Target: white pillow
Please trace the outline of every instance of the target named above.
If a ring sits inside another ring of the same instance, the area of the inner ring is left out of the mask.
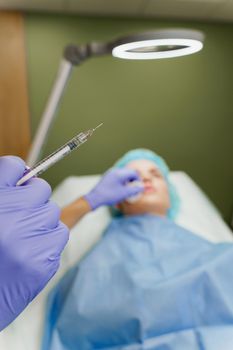
[[[176,189],[181,200],[181,207],[176,219],[176,223],[213,242],[229,241],[233,241],[233,233],[223,220],[220,213],[214,205],[196,183],[185,173],[180,171],[171,172],[170,179],[176,188]]]

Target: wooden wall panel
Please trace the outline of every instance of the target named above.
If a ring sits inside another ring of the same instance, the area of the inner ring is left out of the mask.
[[[0,155],[13,154],[25,158],[28,151],[30,140],[29,107],[27,85],[26,62],[24,31],[24,22],[23,15],[19,13],[4,12],[0,12]]]

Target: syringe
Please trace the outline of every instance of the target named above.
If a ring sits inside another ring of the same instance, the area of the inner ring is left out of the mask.
[[[103,123],[102,123],[93,129],[90,129],[84,132],[82,132],[70,140],[68,142],[58,149],[42,160],[33,167],[29,169],[28,170],[24,175],[17,183],[16,185],[18,186],[23,184],[27,181],[34,176],[37,176],[41,174],[50,167],[70,153],[75,149],[76,149],[88,140],[88,139],[93,133],[96,129],[103,125]]]

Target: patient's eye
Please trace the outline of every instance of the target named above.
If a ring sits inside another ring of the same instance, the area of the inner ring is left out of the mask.
[[[150,170],[151,175],[157,178],[161,178],[162,176],[160,172],[156,169],[154,169],[154,168]]]

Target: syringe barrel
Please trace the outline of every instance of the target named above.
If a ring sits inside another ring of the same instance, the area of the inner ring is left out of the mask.
[[[90,136],[92,135],[93,131],[92,129],[86,131],[79,134],[73,138],[64,145],[51,154],[49,156],[42,160],[32,168],[28,170],[28,171],[17,183],[17,185],[21,185],[27,181],[34,176],[40,175],[41,174],[50,167],[70,153],[75,149],[77,148],[87,141]]]

